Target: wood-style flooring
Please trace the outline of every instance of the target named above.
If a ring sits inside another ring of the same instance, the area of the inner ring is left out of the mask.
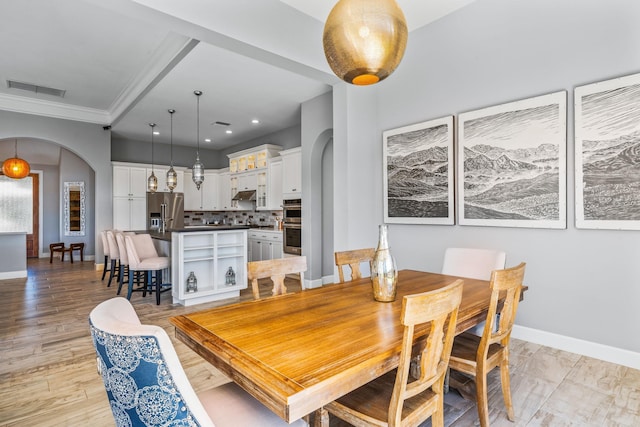
[[[114,425],[102,382],[96,371],[95,357],[88,326],[88,315],[91,309],[101,301],[115,296],[117,286],[107,287],[91,261],[73,263],[35,259],[28,262],[28,279],[0,280],[0,426],[86,426],[97,427]],[[499,375],[491,374],[489,399],[491,426],[640,426],[640,371],[518,340],[511,340],[511,382],[516,418],[515,424],[507,420],[500,390]],[[156,324],[165,328],[172,339],[187,374],[196,392],[228,381],[223,375],[176,339],[168,320],[169,316],[253,298],[248,288],[237,298],[187,308],[171,304],[169,293],[163,293],[161,306],[155,306],[155,298],[135,293],[131,300],[143,323]],[[452,392],[446,396],[446,425],[456,427],[478,425],[475,404]],[[295,281],[287,282],[289,291],[300,290]],[[263,284],[261,294],[270,295],[269,284]],[[332,425],[343,425],[332,419]],[[422,426],[431,426],[429,421]]]

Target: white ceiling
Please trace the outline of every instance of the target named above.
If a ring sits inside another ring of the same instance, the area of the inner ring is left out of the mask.
[[[111,126],[114,138],[150,140],[149,122],[155,122],[160,133],[155,142],[169,143],[169,108],[174,108],[174,144],[196,145],[196,98],[192,91],[201,89],[200,146],[218,150],[296,125],[300,120],[300,104],[330,90],[337,81],[326,64],[321,43],[323,24],[335,0],[173,0],[4,0],[0,20],[3,38],[0,48],[0,109],[77,120]],[[399,0],[411,31],[468,4],[474,0]],[[65,90],[64,98],[7,87],[7,79]],[[216,121],[228,122],[232,126],[211,125]],[[250,124],[255,117],[261,121],[258,125]],[[234,131],[230,136],[223,132],[228,129]],[[214,142],[204,143],[208,136]]]

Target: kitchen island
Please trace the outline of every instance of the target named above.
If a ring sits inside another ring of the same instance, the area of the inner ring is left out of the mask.
[[[178,229],[172,229],[170,233],[151,233],[152,237],[157,240],[160,245],[170,239],[171,257],[171,270],[173,302],[186,306],[239,296],[241,290],[247,288],[247,232],[248,226],[220,225],[216,226],[201,226]]]
[[[245,225],[201,225],[167,230],[163,233],[157,230],[139,230],[134,232],[150,234],[159,256],[167,256],[171,258],[171,270],[163,272],[163,276],[171,279],[173,303],[187,306],[239,296],[240,290],[247,288],[246,267],[248,250],[247,243],[247,231],[249,227]],[[189,281],[192,271],[195,284]]]

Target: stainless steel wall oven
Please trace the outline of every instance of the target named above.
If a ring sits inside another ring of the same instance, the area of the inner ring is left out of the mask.
[[[301,213],[301,199],[291,199],[283,201],[283,249],[286,254],[301,255],[302,216]]]

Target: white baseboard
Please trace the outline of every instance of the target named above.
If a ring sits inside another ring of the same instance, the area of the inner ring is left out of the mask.
[[[323,284],[323,280],[321,279],[316,279],[312,280],[308,279],[305,278],[304,282],[305,286],[305,289],[318,288],[322,286]]]
[[[21,278],[26,278],[27,276],[27,270],[20,270],[22,271],[17,271],[1,272],[0,275],[0,280],[12,279]]]
[[[514,325],[512,332],[512,337],[519,339],[569,352],[586,356],[636,369],[640,369],[640,353],[596,343],[526,327]]]

